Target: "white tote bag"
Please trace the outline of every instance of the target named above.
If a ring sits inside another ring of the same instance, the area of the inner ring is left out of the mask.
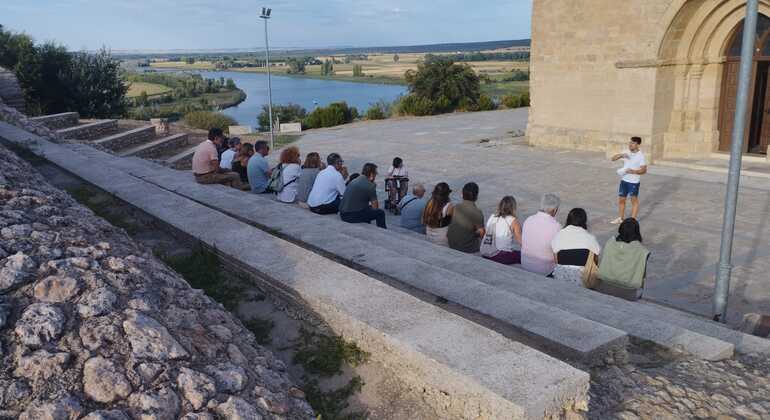
[[[496,245],[496,228],[499,218],[493,218],[488,225],[485,235],[482,240],[480,250],[480,254],[484,257],[491,258],[496,256],[500,252]]]

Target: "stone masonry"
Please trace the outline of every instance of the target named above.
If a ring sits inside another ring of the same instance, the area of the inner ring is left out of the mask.
[[[0,418],[37,419],[241,419],[306,419],[315,418],[301,391],[293,386],[282,362],[256,343],[254,336],[224,308],[188,284],[145,249],[140,249],[125,233],[102,220],[61,191],[50,186],[36,171],[5,148],[0,147],[0,338]]]

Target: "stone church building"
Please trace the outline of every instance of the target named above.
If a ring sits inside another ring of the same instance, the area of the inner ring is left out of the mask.
[[[676,158],[700,158],[729,149],[737,86],[737,75],[746,0],[533,0],[531,72],[532,104],[528,129],[529,142],[535,146],[604,151],[609,154],[622,147],[633,134],[644,138],[644,148],[653,159]],[[768,84],[770,65],[770,0],[761,0],[758,27],[756,35],[749,118],[744,152],[766,155],[770,134],[770,89]]]

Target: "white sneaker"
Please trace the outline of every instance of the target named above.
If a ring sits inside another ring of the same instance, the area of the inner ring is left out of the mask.
[[[610,224],[617,225],[617,224],[621,224],[623,221],[623,219],[619,217],[615,219],[611,221],[610,220]]]

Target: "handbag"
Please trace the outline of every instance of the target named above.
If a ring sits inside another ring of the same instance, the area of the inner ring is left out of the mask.
[[[596,262],[596,256],[593,252],[589,252],[588,258],[582,272],[582,283],[585,288],[590,289],[594,289],[599,286],[600,282],[599,277],[599,268]]]

